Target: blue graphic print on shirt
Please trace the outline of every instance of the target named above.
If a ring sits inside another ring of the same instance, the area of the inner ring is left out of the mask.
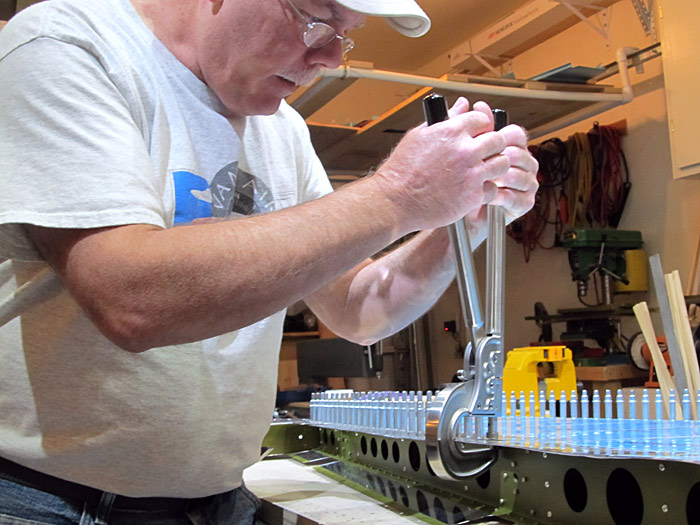
[[[209,217],[222,218],[234,215],[242,216],[268,212],[274,209],[274,201],[272,192],[260,179],[251,174],[239,169],[237,161],[225,166],[215,175],[210,184],[205,178],[186,170],[178,170],[172,172],[175,190],[175,224],[187,224],[196,219]]]
[[[209,190],[209,183],[202,177],[188,171],[180,170],[172,172],[175,190],[175,200],[176,202],[174,222],[176,225],[189,223],[198,218],[212,217],[212,207],[211,202],[197,196],[194,192],[205,192]]]

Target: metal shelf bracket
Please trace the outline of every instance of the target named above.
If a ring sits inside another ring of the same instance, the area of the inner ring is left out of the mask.
[[[635,10],[646,35],[651,37],[655,40],[657,40],[657,32],[654,13],[654,0],[632,0]]]
[[[609,40],[609,32],[610,28],[609,21],[610,17],[609,15],[610,7],[605,8],[593,5],[587,2],[578,2],[571,0],[556,0],[568,9],[582,21],[590,27],[598,34],[607,41]],[[586,17],[576,5],[580,5],[589,9],[597,10],[598,24],[594,23],[589,17]]]

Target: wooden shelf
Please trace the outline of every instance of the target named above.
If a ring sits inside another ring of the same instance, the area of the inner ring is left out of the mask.
[[[311,338],[319,338],[319,331],[307,331],[305,332],[283,332],[283,339],[290,339]]]
[[[604,104],[608,107],[621,103],[621,89],[603,85],[570,84],[462,75],[445,75],[438,80],[460,83],[460,91],[427,87],[421,88],[415,93],[367,125],[360,127],[336,126],[313,122],[308,122],[314,147],[327,170],[368,170],[379,165],[390,152],[406,131],[424,121],[422,99],[430,93],[437,92],[444,96],[450,106],[460,96],[466,96],[472,100],[483,100],[493,108],[500,108],[508,111],[511,122],[519,124],[530,132],[555,121]],[[572,97],[590,98],[591,93],[609,95],[607,103],[593,100],[559,100],[561,93],[573,93]],[[507,88],[496,94],[484,94],[484,86]],[[333,93],[339,93],[338,84],[355,80],[351,79],[337,79],[328,85],[333,85]],[[469,95],[469,89],[473,89],[474,95]],[[553,99],[546,98],[548,92]]]

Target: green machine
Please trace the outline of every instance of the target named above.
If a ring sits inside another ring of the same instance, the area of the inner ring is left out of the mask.
[[[630,250],[639,250],[643,244],[641,232],[609,229],[571,229],[564,232],[562,238],[563,246],[568,249],[568,257],[572,272],[572,279],[577,282],[578,298],[587,296],[590,277],[601,276],[602,286],[602,304],[612,304],[612,281],[617,281],[628,285],[626,252]]]
[[[562,236],[562,244],[567,249],[572,278],[577,284],[577,295],[584,308],[561,309],[551,316],[540,302],[535,305],[535,316],[525,318],[535,320],[542,330],[541,341],[553,342],[552,323],[565,323],[566,327],[557,340],[565,343],[574,352],[574,360],[577,365],[601,365],[627,362],[620,332],[620,319],[633,314],[632,308],[623,304],[615,305],[613,299],[613,292],[642,291],[646,289],[646,258],[641,248],[643,244],[641,232],[610,229],[580,229],[566,230]],[[599,346],[590,346],[589,340],[595,340]],[[596,296],[588,301],[584,300],[588,294]]]

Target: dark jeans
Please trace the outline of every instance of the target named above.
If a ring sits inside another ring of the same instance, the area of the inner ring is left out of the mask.
[[[119,499],[114,500],[114,494],[104,492],[98,505],[92,505],[76,499],[64,498],[0,478],[0,525],[176,525],[251,525],[255,523],[255,513],[260,504],[258,498],[243,486],[228,492],[209,497],[183,501],[178,507],[140,509],[119,507]]]

